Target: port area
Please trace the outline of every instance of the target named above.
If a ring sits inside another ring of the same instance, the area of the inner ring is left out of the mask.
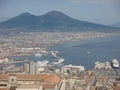
[[[50,89],[51,90],[120,90],[120,76],[119,63],[117,59],[113,59],[110,63],[109,61],[104,62],[100,62],[98,61],[94,63],[95,65],[93,69],[89,70],[84,66],[80,65],[74,65],[70,64],[68,65],[64,65],[64,58],[60,57],[58,51],[53,51],[39,50],[37,51],[42,51],[36,54],[37,59],[38,57],[42,57],[44,55],[48,55],[54,59],[56,60],[54,61],[44,60],[36,62],[29,60],[9,60],[9,58],[3,58],[1,59],[0,68],[0,88],[4,86],[6,88],[11,88],[15,87],[15,89],[13,90],[18,90],[20,85],[20,87],[23,87],[24,83],[26,85],[28,84],[33,85],[40,84],[40,86],[42,82],[42,87],[44,87],[45,82],[46,78],[42,79],[40,79],[47,75],[47,79],[51,77],[52,79],[47,81],[46,84],[47,85],[49,81],[49,86],[50,85],[53,85],[53,82],[50,82],[51,81],[55,80],[53,75],[59,79],[56,85],[57,89]],[[23,64],[19,66],[15,65],[17,63],[23,63]],[[39,82],[37,81],[38,77],[40,81]],[[6,90],[10,90],[12,89],[8,89]],[[48,90],[48,89],[44,89],[44,90]],[[43,77],[40,76],[43,75]],[[27,78],[24,78],[25,77]],[[12,82],[9,82],[10,81]],[[58,86],[60,87],[57,87]]]
[[[37,80],[36,75],[55,75],[59,76],[60,80],[60,83],[57,84],[60,85],[59,89],[56,90],[120,90],[120,74],[119,63],[117,59],[113,59],[111,62],[105,61],[107,62],[100,62],[98,61],[94,63],[94,68],[90,70],[87,70],[85,66],[79,65],[74,65],[70,64],[68,65],[64,65],[64,58],[58,56],[58,55],[55,50],[48,53],[50,54],[52,58],[56,59],[56,61],[51,61],[45,60],[36,62],[28,60],[10,60],[7,58],[5,58],[1,60],[0,69],[0,81],[0,85],[4,85],[5,84],[7,88],[10,86],[9,88],[14,87],[19,89],[19,85],[16,85],[16,83],[20,83],[18,78],[17,75],[23,75],[27,77],[28,78],[27,80],[21,76],[23,81],[22,80],[23,84],[20,85],[23,85],[26,81],[28,85],[29,84],[31,84],[31,82],[29,82],[29,78],[31,81],[31,76],[34,76],[33,83],[32,82],[33,85],[36,81]],[[6,83],[6,81],[8,82],[12,74],[14,77],[18,79],[15,83],[11,85],[11,83]],[[15,64],[18,63],[24,63],[20,66],[16,66]],[[1,79],[5,76],[7,76],[3,79]],[[39,85],[41,83],[40,81]],[[9,90],[11,89],[7,89]],[[7,77],[9,78],[6,78]]]

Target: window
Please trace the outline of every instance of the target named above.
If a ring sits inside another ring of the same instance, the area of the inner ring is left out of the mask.
[[[14,82],[14,79],[12,77],[11,82]]]

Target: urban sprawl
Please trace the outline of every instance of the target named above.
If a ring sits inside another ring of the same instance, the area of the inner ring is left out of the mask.
[[[120,90],[120,82],[119,63],[117,59],[113,59],[111,62],[105,61],[107,62],[95,62],[94,67],[92,70],[89,69],[84,66],[80,65],[74,65],[70,64],[68,65],[64,65],[65,60],[64,59],[64,58],[58,55],[62,52],[51,50],[50,52],[47,48],[52,46],[61,44],[65,42],[77,42],[81,40],[88,39],[93,39],[106,37],[110,37],[115,36],[120,34],[118,33],[112,33],[92,32],[33,32],[27,33],[29,32],[24,33],[22,32],[18,34],[11,33],[8,35],[0,35],[0,90]],[[8,57],[13,56],[31,56],[29,55],[33,55],[36,57],[49,56],[53,58],[53,60],[52,61],[46,60],[38,61],[36,62],[32,60],[17,60],[11,59]],[[90,53],[89,51],[88,54]]]

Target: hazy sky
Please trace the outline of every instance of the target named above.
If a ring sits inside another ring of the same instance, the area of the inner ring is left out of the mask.
[[[120,11],[119,7],[120,3],[120,0],[0,0],[0,21],[2,21],[18,15],[24,12],[28,12],[32,14],[38,15],[42,15],[52,10],[55,10],[60,11],[74,18],[81,20],[93,22],[108,25],[113,24],[119,22],[120,22]]]

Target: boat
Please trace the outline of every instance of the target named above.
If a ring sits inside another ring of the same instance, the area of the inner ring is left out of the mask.
[[[88,51],[87,53],[88,55],[92,53]]]
[[[64,59],[62,58],[57,58],[56,61],[55,61],[51,64],[59,64],[64,63]]]
[[[36,56],[34,57],[41,57],[43,55],[39,53],[38,53],[34,55]]]
[[[56,51],[50,51],[50,53],[52,56],[52,57],[56,58],[58,53],[60,52]]]
[[[113,59],[112,62],[113,69],[114,68],[119,68],[119,63],[117,59]]]
[[[41,67],[45,66],[50,62],[47,60],[43,60],[45,61],[39,61],[36,63],[36,67]]]

